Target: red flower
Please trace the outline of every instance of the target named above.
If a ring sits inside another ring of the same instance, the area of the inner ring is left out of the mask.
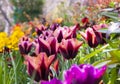
[[[51,55],[55,54],[56,55],[58,51],[58,45],[57,40],[53,37],[51,37],[45,40],[42,38],[38,38],[36,43],[35,44],[35,53],[38,54],[41,52],[45,52],[48,56]]]
[[[62,54],[64,58],[68,59],[72,59],[75,58],[75,57],[77,54],[79,48],[82,44],[83,43],[74,38],[71,39],[66,39],[68,40],[63,39],[60,45],[59,50],[61,54]]]
[[[40,27],[36,27],[36,29],[35,29],[38,36],[42,34],[42,32],[47,28],[45,26],[41,25]]]
[[[27,65],[27,69],[28,73],[31,77],[34,76],[34,80],[38,82],[41,80],[48,80],[49,71],[51,71],[49,69],[51,64],[52,64],[53,61],[55,57],[55,55],[52,55],[48,57],[46,54],[47,53],[40,53],[37,57],[25,56],[25,64]]]
[[[105,43],[104,36],[105,38],[105,35],[97,31],[97,29],[98,28],[99,29],[98,27],[97,26],[93,26],[93,28],[90,28],[90,27],[86,29],[85,34],[84,32],[80,32],[82,36],[87,42],[90,47],[94,47],[93,48],[98,46],[98,44],[102,44]],[[96,29],[95,27],[96,27],[97,27]]]
[[[32,43],[30,42],[29,38],[25,37],[23,37],[20,42],[18,46],[19,46],[19,49],[21,54],[28,54],[30,51],[32,47]]]
[[[54,36],[57,37],[58,42],[60,43],[62,40],[63,39],[64,39],[76,38],[76,30],[79,29],[79,24],[78,24],[74,26],[69,28],[69,27],[66,26],[62,27],[59,26],[54,32]]]

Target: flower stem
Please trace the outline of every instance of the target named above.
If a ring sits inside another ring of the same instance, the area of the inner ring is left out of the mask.
[[[15,76],[15,84],[19,84],[17,82],[17,75],[15,62],[12,55],[12,51],[10,54],[10,57],[12,61],[13,68]]]

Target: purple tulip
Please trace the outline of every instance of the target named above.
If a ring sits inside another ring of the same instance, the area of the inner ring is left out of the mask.
[[[99,84],[99,82],[100,82],[102,77],[104,74],[106,70],[106,66],[104,66],[100,69],[98,69],[88,64],[80,64],[82,65],[77,66],[79,65],[72,65],[72,66],[68,71],[67,69],[64,73],[64,79],[65,77],[64,82],[64,84]]]
[[[75,58],[75,57],[77,54],[79,48],[82,44],[83,43],[74,38],[71,39],[66,39],[68,40],[63,39],[59,47],[59,50],[61,54],[62,54],[64,58],[68,59],[72,59]]]
[[[55,78],[49,81],[43,81],[39,84],[63,84],[62,81]]]
[[[34,80],[38,82],[41,80],[48,80],[49,70],[50,72],[50,66],[55,58],[55,55],[52,55],[48,57],[46,54],[47,53],[39,53],[41,54],[37,54],[39,55],[35,57],[36,56],[32,57],[27,55],[23,57],[25,57],[25,64],[27,65],[27,69],[28,73],[31,77],[34,76]]]
[[[27,37],[23,37],[20,42],[18,46],[19,46],[20,53],[23,54],[28,54],[30,51],[32,47],[32,43],[30,41]]]

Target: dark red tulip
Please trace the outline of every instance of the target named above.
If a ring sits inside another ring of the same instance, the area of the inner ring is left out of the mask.
[[[47,28],[45,26],[41,25],[40,27],[36,27],[36,29],[35,29],[38,36],[42,34],[42,32]]]
[[[25,59],[25,64],[27,65],[27,69],[28,73],[31,77],[34,76],[34,80],[38,82],[41,80],[48,80],[49,70],[50,72],[50,66],[52,63],[55,57],[55,55],[52,55],[48,57],[46,54],[47,53],[41,53],[39,54],[35,57],[27,56],[26,54]]]
[[[50,28],[53,32],[54,31],[59,27],[59,24],[57,23],[55,23],[51,25]]]
[[[82,18],[81,22],[85,25],[85,24],[89,23],[89,19],[87,17],[83,17],[85,18]]]
[[[48,38],[53,37],[53,31],[51,30],[46,30],[42,32],[42,34],[38,37],[45,39],[46,40]]]
[[[19,46],[19,49],[21,54],[27,54],[31,51],[32,45],[32,44],[28,38],[27,37],[23,37],[20,42],[18,46]]]
[[[82,36],[87,42],[89,46],[94,48],[98,46],[98,44],[104,44],[105,42],[104,37],[105,39],[105,34],[103,34],[99,32],[98,33],[98,29],[102,28],[100,27],[96,25],[97,26],[93,26],[93,28],[90,28],[90,27],[86,29],[85,34],[84,32],[80,32]]]
[[[84,34],[84,32],[81,32],[82,37],[85,39],[90,47],[97,47],[98,45],[98,43],[96,35],[92,28],[87,28]]]
[[[36,43],[35,44],[35,53],[38,54],[41,52],[45,52],[48,56],[51,55],[55,54],[56,55],[58,51],[58,46],[57,39],[53,37],[51,37],[47,39],[46,40],[42,38],[38,38]]]
[[[59,26],[54,32],[54,36],[57,37],[58,42],[60,43],[62,40],[63,39],[64,39],[76,38],[76,30],[78,29],[79,25],[78,24],[72,27],[66,27],[68,26],[61,27]]]
[[[74,38],[71,39],[66,39],[68,40],[63,39],[59,47],[59,50],[61,54],[62,54],[64,58],[68,59],[72,59],[75,58],[75,57],[77,54],[79,48],[82,44],[83,43]]]

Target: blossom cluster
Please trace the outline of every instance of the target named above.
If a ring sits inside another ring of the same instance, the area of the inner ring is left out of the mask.
[[[16,26],[18,25],[14,26],[12,31],[11,31],[9,36],[8,34],[4,32],[0,32],[0,52],[3,52],[6,48],[9,49],[18,50],[18,45],[19,39],[25,35],[23,31],[21,30],[20,26]]]
[[[97,69],[92,66],[88,64],[79,65],[73,65],[70,69],[65,71],[64,76],[64,81],[61,81],[55,78],[52,72],[52,70],[53,68],[55,72],[59,74],[59,69],[58,71],[59,65],[58,53],[59,55],[60,53],[63,57],[65,61],[68,60],[73,59],[75,58],[77,54],[79,49],[83,42],[78,40],[77,39],[77,30],[81,29],[80,28],[79,24],[74,25],[76,26],[70,26],[72,27],[64,26],[62,27],[58,24],[56,23],[47,28],[46,26],[42,25],[39,27],[35,27],[36,35],[34,39],[30,40],[30,38],[25,36],[21,38],[20,42],[19,43],[19,48],[20,52],[24,59],[24,63],[27,67],[27,71],[30,77],[34,76],[34,80],[37,82],[40,82],[41,80],[41,84],[58,84],[56,83],[63,84],[88,84],[89,81],[90,83],[91,84],[98,84],[101,80],[102,77],[106,70],[106,68],[105,66],[100,69]],[[90,47],[97,47],[97,45],[103,41],[102,34],[96,31],[99,26],[102,28],[105,25],[99,25],[98,27],[94,28],[87,28],[86,31],[86,36],[84,32],[81,32],[81,35],[85,38],[87,42]],[[47,82],[49,79],[50,76],[51,81]]]

